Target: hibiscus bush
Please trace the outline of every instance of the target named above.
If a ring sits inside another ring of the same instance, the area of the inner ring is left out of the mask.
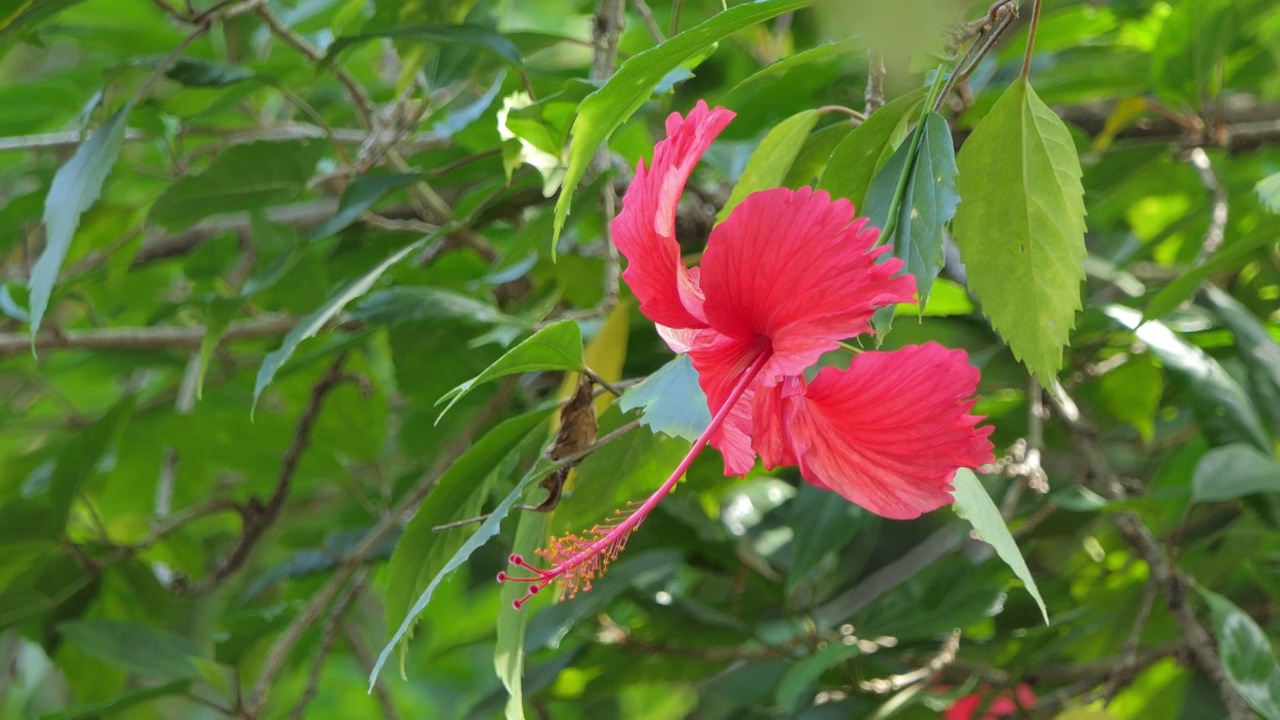
[[[1271,0],[1070,1],[856,0],[0,0],[0,609],[0,718],[1015,718],[1280,718],[1280,618],[1280,4]]]

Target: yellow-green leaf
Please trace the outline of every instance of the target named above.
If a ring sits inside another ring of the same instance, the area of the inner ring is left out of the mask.
[[[1085,215],[1079,158],[1067,127],[1022,78],[1008,89],[964,144],[958,156],[958,185],[961,202],[953,223],[953,233],[967,270],[970,289],[978,296],[985,313],[1013,351],[1043,386],[1050,387],[1061,365],[1062,354],[1080,306],[1080,284],[1083,279]]]
[[[749,159],[727,202],[717,215],[717,222],[722,222],[745,197],[753,192],[781,185],[819,117],[818,110],[806,110],[791,116],[778,124],[766,135]]]

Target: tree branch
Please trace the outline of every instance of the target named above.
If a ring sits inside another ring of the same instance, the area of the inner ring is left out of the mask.
[[[335,603],[324,628],[320,643],[315,653],[306,687],[291,715],[292,720],[303,720],[307,707],[313,699],[318,689],[319,679],[343,622],[343,618],[365,587],[368,573],[368,567],[362,567],[351,581],[346,591]]]
[[[1216,687],[1230,720],[1251,720],[1254,716],[1249,706],[1227,676],[1212,636],[1201,624],[1188,600],[1188,596],[1192,591],[1190,579],[1172,564],[1156,536],[1135,512],[1121,511],[1109,514],[1120,535],[1148,565],[1151,580],[1163,593],[1163,597],[1181,632],[1190,656]],[[1103,495],[1113,500],[1125,500],[1126,493],[1119,477],[1111,467],[1096,439],[1096,431],[1077,414],[1063,409],[1061,402],[1050,396],[1051,403],[1068,426],[1073,443],[1089,468]]]
[[[313,388],[310,403],[299,420],[293,441],[284,456],[279,477],[273,494],[265,503],[256,497],[237,509],[243,519],[241,534],[232,548],[215,565],[213,570],[200,582],[191,582],[184,578],[177,578],[171,586],[176,593],[190,595],[201,594],[215,588],[241,568],[262,536],[281,514],[302,455],[310,443],[312,431],[328,395],[348,377],[342,371],[347,356],[343,353],[333,362],[328,371]]]
[[[33,340],[28,333],[0,333],[0,359],[23,353],[55,350],[124,351],[165,350],[198,350],[206,334],[205,327],[187,327],[112,328],[43,333]],[[223,338],[223,343],[277,337],[287,333],[298,321],[294,317],[281,315],[269,315],[232,324]]]

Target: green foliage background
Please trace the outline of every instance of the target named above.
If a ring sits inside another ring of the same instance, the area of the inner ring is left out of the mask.
[[[1029,718],[1279,718],[1280,474],[1280,3],[1264,0],[914,2],[506,0],[0,0],[0,668],[0,717],[929,718],[971,691],[990,698],[1026,682],[1039,699]],[[708,420],[689,365],[669,352],[618,280],[604,231],[639,157],[648,157],[668,115],[704,99],[738,114],[695,172],[676,226],[691,258],[726,208],[760,187],[814,185],[849,198],[884,228],[929,298],[875,318],[886,349],[931,340],[966,349],[983,374],[978,410],[990,417],[1000,463],[957,481],[959,504],[911,522],[886,522],[802,482],[793,469],[725,479],[716,453],[706,453],[591,591],[563,604],[541,595],[516,614],[494,577],[514,549],[527,555],[551,533],[581,530],[656,488]],[[601,442],[566,460],[547,459],[562,402],[585,369],[625,393],[597,397]],[[554,513],[534,513],[543,477],[583,457]]]

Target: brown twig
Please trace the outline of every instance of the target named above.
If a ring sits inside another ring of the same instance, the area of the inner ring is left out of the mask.
[[[324,59],[325,54],[291,29],[287,27],[265,2],[256,8],[257,14],[272,34],[304,56],[315,65]],[[365,127],[371,129],[375,127],[376,113],[374,104],[365,88],[348,72],[340,67],[335,67],[335,74],[353,103]]]
[[[391,511],[369,530],[354,549],[344,557],[336,572],[312,597],[310,601],[271,646],[254,685],[242,707],[242,713],[246,720],[257,720],[265,708],[268,695],[289,656],[303,635],[322,615],[328,605],[384,538],[430,494],[440,476],[470,444],[472,440],[506,405],[515,386],[515,378],[501,385],[498,391],[456,439],[442,450],[437,461],[394,506]]]
[[[652,10],[645,0],[633,0],[633,5],[645,24],[648,31],[655,44],[660,44],[666,40],[665,35],[658,24]]]
[[[341,354],[331,365],[328,371],[313,388],[309,404],[298,422],[293,441],[283,457],[281,470],[273,493],[266,503],[256,497],[236,509],[242,517],[242,527],[240,535],[231,549],[215,563],[213,571],[196,583],[180,577],[171,586],[176,593],[190,595],[201,594],[215,588],[241,568],[262,536],[281,514],[302,455],[310,443],[312,431],[328,396],[336,387],[349,378],[342,371],[347,355]]]
[[[868,117],[885,104],[884,92],[884,81],[886,70],[882,51],[876,48],[872,48],[867,51],[868,55],[868,74],[864,100],[865,104],[864,113]]]
[[[1217,653],[1214,639],[1197,618],[1188,596],[1191,592],[1191,580],[1171,563],[1167,554],[1158,539],[1137,514],[1129,511],[1110,513],[1110,518],[1122,537],[1148,565],[1151,581],[1160,591],[1180,630],[1190,656],[1216,687],[1230,720],[1250,720],[1254,716],[1247,703],[1229,679]],[[1096,440],[1096,431],[1076,413],[1064,412],[1060,401],[1050,397],[1050,402],[1069,428],[1073,442],[1098,485],[1101,493],[1110,499],[1123,500],[1127,493]]]
[[[1032,58],[1040,17],[1042,0],[1033,0],[1033,8],[1028,30],[1028,39],[1021,70],[1020,77],[1025,80],[1029,75]]]
[[[73,330],[56,333],[43,333],[35,338],[34,346],[37,351],[63,350],[115,351],[164,350],[198,350],[206,334],[205,327],[180,327],[110,328],[87,330]],[[297,322],[296,318],[280,315],[268,315],[231,325],[223,338],[223,342],[229,342],[277,337],[287,333]],[[33,340],[26,333],[0,333],[0,359],[10,356],[30,352]]]
[[[351,580],[346,591],[335,603],[330,613],[314,656],[306,687],[291,715],[292,720],[303,720],[306,709],[316,694],[323,669],[343,622],[343,618],[365,587],[369,569],[362,567]]]
[[[1213,169],[1207,153],[1200,147],[1193,147],[1187,153],[1187,160],[1195,170],[1202,184],[1210,195],[1211,203],[1210,223],[1204,236],[1195,261],[1195,265],[1200,265],[1221,246],[1224,240],[1229,213],[1229,206],[1227,194]]]

